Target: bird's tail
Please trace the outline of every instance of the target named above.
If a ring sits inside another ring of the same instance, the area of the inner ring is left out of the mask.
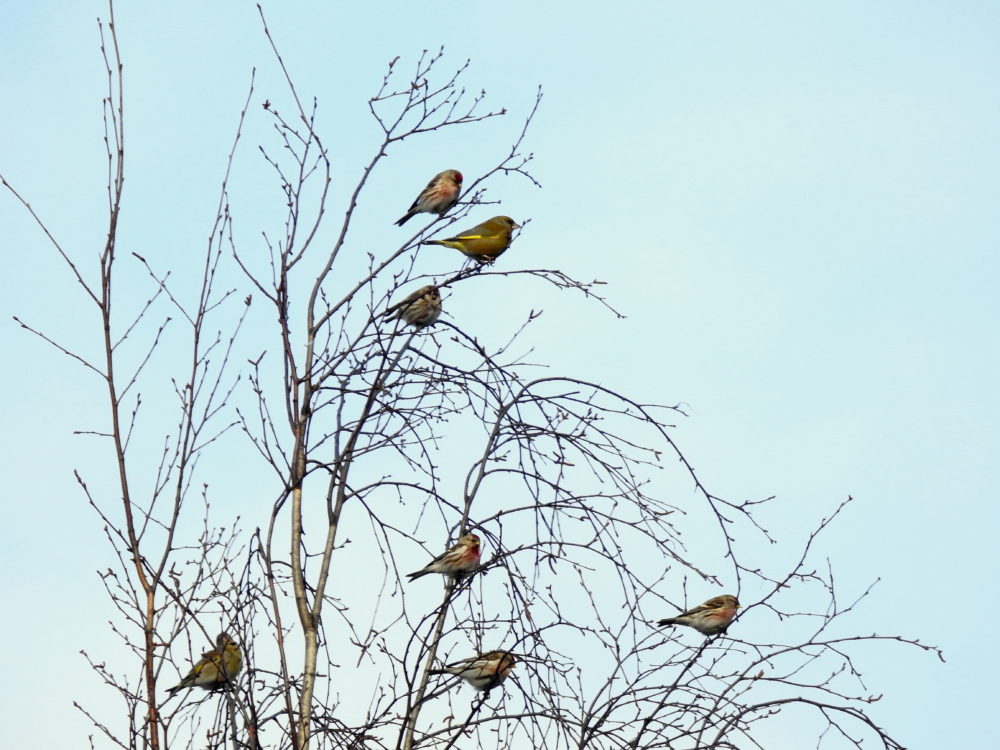
[[[425,571],[421,570],[423,571],[418,571],[413,573],[407,574],[408,580],[412,582],[413,581],[421,577],[430,573],[430,571]]]
[[[415,212],[409,212],[395,222],[395,225],[400,226],[404,224],[411,218],[415,215]]]
[[[674,618],[668,618],[660,620],[656,623],[660,626],[673,625],[677,625],[677,620]]]

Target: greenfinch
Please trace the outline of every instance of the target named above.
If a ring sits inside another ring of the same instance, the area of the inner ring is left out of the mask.
[[[441,669],[430,670],[430,674],[449,674],[458,676],[468,682],[477,690],[488,694],[490,690],[503,682],[510,673],[516,664],[516,658],[511,653],[503,651],[493,651],[447,665]]]
[[[196,686],[208,690],[215,690],[229,685],[242,669],[242,653],[238,643],[225,632],[217,636],[215,648],[204,653],[201,658],[178,684],[167,690],[171,696],[182,689]]]
[[[457,581],[462,579],[465,575],[474,571],[479,567],[480,559],[480,538],[475,534],[470,533],[459,538],[454,546],[436,558],[429,564],[422,569],[407,575],[410,581],[431,573],[439,573],[447,576]]]
[[[442,311],[441,297],[438,288],[433,285],[426,285],[413,292],[399,302],[388,308],[386,315],[395,314],[391,319],[401,319],[418,329],[431,325],[438,320]]]
[[[733,595],[722,595],[710,599],[703,603],[675,617],[658,621],[658,625],[684,625],[694,628],[704,635],[709,636],[725,633],[727,629],[735,617],[740,606],[738,601]]]
[[[466,231],[449,238],[440,240],[427,240],[422,244],[436,244],[456,249],[468,256],[482,263],[491,263],[508,248],[511,242],[513,230],[521,226],[508,216],[496,216]]]
[[[401,226],[416,214],[424,212],[443,215],[457,203],[463,180],[462,174],[458,170],[450,169],[439,173],[432,179],[416,198],[406,214],[394,223],[398,226]]]

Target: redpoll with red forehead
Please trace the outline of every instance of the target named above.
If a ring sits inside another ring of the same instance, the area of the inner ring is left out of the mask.
[[[394,223],[400,227],[417,213],[435,213],[440,216],[444,214],[457,203],[463,180],[462,174],[458,170],[450,169],[437,174],[417,197],[406,214]]]
[[[508,652],[497,650],[449,664],[445,668],[430,670],[430,674],[449,674],[458,676],[470,683],[476,690],[487,692],[501,684],[515,667],[516,663],[515,657]]]
[[[735,617],[740,604],[734,596],[728,595],[723,595],[713,598],[675,617],[658,621],[658,625],[683,625],[691,627],[708,636],[724,633]]]
[[[470,533],[460,537],[456,544],[444,553],[436,558],[428,565],[422,569],[407,575],[411,581],[428,574],[435,573],[446,575],[453,579],[458,580],[477,569],[480,563],[480,538],[475,534]]]

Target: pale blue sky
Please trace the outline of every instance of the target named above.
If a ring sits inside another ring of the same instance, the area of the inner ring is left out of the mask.
[[[527,340],[540,359],[648,401],[689,404],[692,417],[678,425],[676,438],[715,493],[736,498],[778,495],[769,525],[790,531],[807,529],[850,493],[858,500],[824,542],[841,583],[851,591],[882,578],[854,621],[859,632],[901,633],[944,648],[947,664],[907,649],[873,650],[865,671],[872,692],[887,694],[871,713],[910,747],[995,746],[1000,736],[991,716],[1000,661],[988,627],[1000,615],[995,564],[1000,500],[997,474],[1000,290],[1000,6],[990,2],[692,3],[626,1],[612,4],[435,2],[430,4],[264,3],[268,19],[301,92],[318,98],[335,153],[335,198],[351,187],[378,136],[365,107],[390,58],[410,67],[421,49],[445,46],[449,66],[473,59],[465,82],[511,115],[482,127],[450,132],[392,150],[359,213],[390,218],[370,238],[371,250],[400,239],[392,223],[431,174],[449,166],[476,176],[499,159],[542,85],[546,96],[526,143],[541,190],[513,176],[491,193],[514,218],[532,220],[510,252],[527,266],[561,268],[580,279],[602,278],[624,321],[539,285],[529,285],[478,334],[503,340],[532,307],[546,310]],[[104,412],[98,383],[17,328],[13,313],[86,349],[98,329],[60,263],[20,207],[0,196],[0,244],[10,267],[3,277],[6,420],[3,443],[8,506],[0,547],[9,612],[0,629],[12,650],[0,716],[8,746],[79,746],[88,730],[70,701],[100,691],[77,651],[111,645],[106,623],[111,614],[94,571],[110,564],[97,522],[81,500],[70,470],[101,465],[109,455],[70,430],[91,426]],[[258,69],[254,110],[282,90],[253,2],[122,3],[116,10],[125,69],[129,159],[123,232],[128,247],[151,257],[182,258],[205,244],[228,147],[253,66]],[[95,18],[107,14],[103,3],[12,3],[0,28],[0,167],[78,258],[96,257],[103,239],[104,163],[100,102],[104,85]],[[267,206],[275,190],[248,182],[234,186],[235,199]],[[458,322],[477,318],[467,298],[446,307]]]

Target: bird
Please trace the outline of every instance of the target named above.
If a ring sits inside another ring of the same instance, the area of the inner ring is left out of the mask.
[[[431,325],[439,319],[442,309],[440,292],[435,285],[426,285],[413,292],[399,302],[389,307],[385,315],[396,313],[393,319],[401,319],[418,329]]]
[[[396,226],[401,226],[416,214],[424,212],[443,215],[457,203],[463,180],[463,175],[458,170],[448,169],[437,174],[427,185],[416,198],[405,215],[395,222]]]
[[[489,693],[489,691],[503,682],[515,666],[517,661],[514,655],[506,651],[496,650],[450,664],[441,669],[431,669],[429,674],[448,674],[455,675],[465,680],[478,691]]]
[[[453,546],[422,569],[407,575],[410,581],[431,573],[438,573],[448,576],[454,580],[461,580],[466,574],[474,571],[479,567],[480,559],[480,539],[476,534],[468,533],[459,538]]]
[[[459,233],[452,237],[439,240],[426,240],[421,244],[436,244],[456,249],[481,263],[491,263],[505,251],[511,243],[513,230],[521,226],[508,216],[496,216],[466,231]]]
[[[691,627],[708,636],[716,635],[725,632],[735,617],[740,604],[734,596],[728,595],[722,595],[710,599],[703,603],[675,617],[659,620],[657,624],[661,626],[670,625],[683,625]]]
[[[171,696],[183,689],[197,686],[207,690],[215,690],[229,685],[242,669],[242,654],[239,644],[226,633],[221,633],[216,639],[215,648],[204,653],[201,658],[178,684],[167,690]]]

